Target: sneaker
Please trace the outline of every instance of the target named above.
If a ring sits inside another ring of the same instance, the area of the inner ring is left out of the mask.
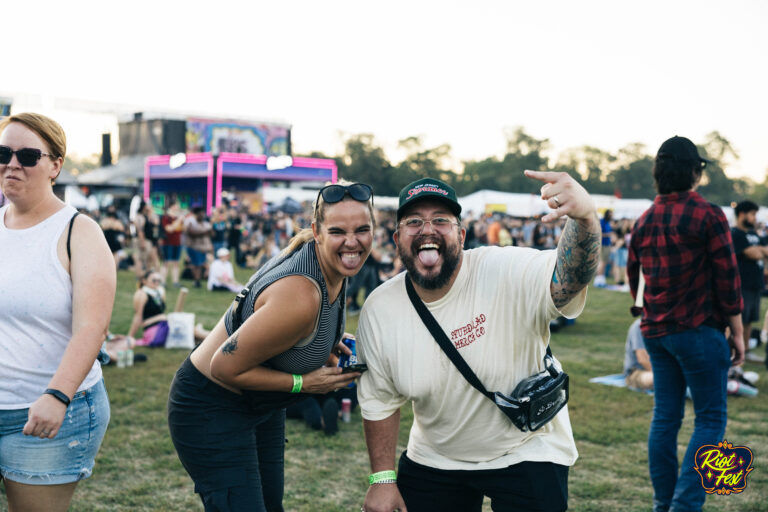
[[[599,275],[595,277],[594,282],[594,286],[597,287],[605,287],[606,285],[606,280],[605,276],[601,275]]]
[[[753,352],[749,352],[745,355],[745,359],[746,361],[755,362],[763,362],[764,360],[765,359],[761,356]]]
[[[754,387],[757,383],[759,379],[759,374],[753,371],[745,371],[742,376],[741,378],[749,384]]]
[[[334,398],[328,398],[323,405],[322,412],[325,435],[335,435],[338,431],[338,422],[339,406],[337,402]]]

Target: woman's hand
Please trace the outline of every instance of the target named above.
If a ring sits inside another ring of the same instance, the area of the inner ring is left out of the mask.
[[[63,403],[51,395],[47,394],[43,394],[35,401],[29,409],[27,422],[23,428],[23,434],[43,438],[54,438],[57,434],[63,422],[67,406]]]
[[[325,364],[326,367],[337,367],[339,359],[341,355],[351,356],[353,351],[340,340],[333,348],[330,355]],[[355,340],[355,335],[348,333],[344,333],[342,340],[347,338]]]
[[[323,394],[340,389],[345,387],[361,375],[361,372],[356,372],[342,373],[342,369],[338,367],[322,367],[307,374],[303,375],[303,382],[301,392],[306,393],[319,394]]]

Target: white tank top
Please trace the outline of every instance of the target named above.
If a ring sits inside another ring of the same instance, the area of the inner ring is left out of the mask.
[[[58,367],[72,335],[72,285],[70,275],[62,266],[57,254],[57,243],[76,210],[68,205],[38,224],[26,229],[7,229],[5,222],[7,206],[0,208],[0,409],[23,409],[33,404],[47,387]],[[95,362],[77,391],[92,387],[102,378],[100,363]]]

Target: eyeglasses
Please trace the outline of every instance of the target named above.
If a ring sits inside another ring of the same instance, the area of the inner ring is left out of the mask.
[[[43,153],[41,150],[34,148],[24,148],[14,151],[9,146],[0,145],[0,164],[9,164],[14,154],[15,154],[20,165],[24,167],[32,167],[36,165],[43,156],[47,156],[52,157],[53,155],[47,153]]]
[[[362,202],[366,202],[372,198],[372,188],[366,184],[360,183],[355,183],[350,185],[343,185],[335,184],[326,186],[321,189],[318,194],[318,200],[315,204],[317,205],[321,196],[325,202],[330,204],[340,202],[347,194],[354,200]]]
[[[434,231],[442,235],[448,234],[451,230],[453,226],[460,226],[460,223],[452,221],[450,218],[440,217],[436,217],[430,220],[423,219],[418,217],[411,217],[400,222],[400,225],[403,226],[403,231],[408,235],[420,234],[426,224],[431,224]]]
[[[154,279],[150,279],[150,282],[155,283],[162,283],[162,279],[156,278],[152,278]]]

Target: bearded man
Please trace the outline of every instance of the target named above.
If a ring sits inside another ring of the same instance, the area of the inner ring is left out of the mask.
[[[574,318],[584,309],[587,285],[594,276],[599,261],[601,228],[590,194],[566,173],[526,171],[526,176],[543,182],[541,196],[554,211],[540,219],[547,223],[567,214],[569,218],[556,250],[543,251],[517,247],[484,247],[462,250],[466,233],[460,222],[461,207],[452,188],[440,180],[425,178],[409,184],[400,192],[395,241],[407,271],[384,283],[371,294],[362,309],[357,336],[360,358],[370,368],[361,378],[358,391],[371,466],[370,486],[363,508],[365,512],[481,511],[484,496],[490,496],[493,510],[566,511],[568,470],[578,457],[566,407],[536,432],[519,430],[498,407],[470,385],[435,341],[406,294],[406,279],[410,279],[416,293],[486,389],[508,393],[522,380],[543,370],[549,339],[549,321],[559,316]],[[411,400],[414,418],[406,452],[400,458],[397,474],[394,470],[401,406]]]

